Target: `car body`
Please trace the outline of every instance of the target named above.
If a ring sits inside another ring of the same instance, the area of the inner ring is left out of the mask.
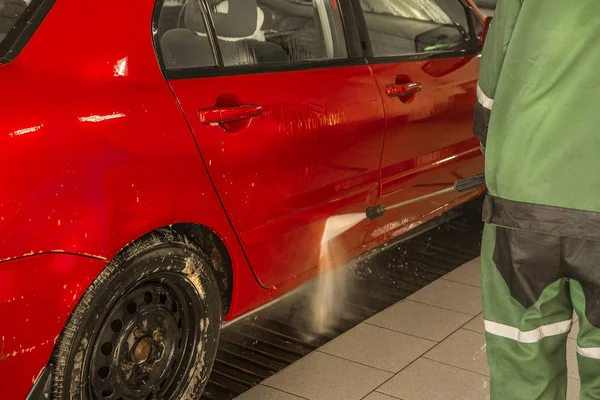
[[[295,0],[261,0],[258,15],[281,24],[281,15],[317,16],[325,39],[319,56],[298,48],[314,31],[286,33],[265,42],[281,44],[282,51],[265,51],[289,59],[261,62],[228,59],[231,40],[220,38],[218,20],[206,36],[206,51],[199,62],[178,60],[164,35],[180,28],[181,2],[104,2],[64,0],[33,0],[0,45],[0,183],[0,377],[4,399],[24,399],[50,359],[56,341],[80,297],[115,256],[147,233],[169,226],[191,237],[204,235],[219,277],[224,304],[224,320],[232,320],[280,296],[317,276],[322,236],[328,217],[348,213],[359,213],[376,204],[389,205],[448,187],[455,179],[482,172],[483,162],[478,143],[470,131],[479,62],[477,39],[483,17],[470,0],[443,0],[436,3],[464,11],[459,27],[446,12],[449,22],[433,23],[378,10],[387,3],[375,1],[372,11],[360,11],[361,1],[347,0],[319,3]],[[338,237],[340,250],[332,256],[338,266],[477,196],[479,192],[451,194],[418,202],[373,221],[365,220]],[[425,44],[419,52],[413,48],[417,31]],[[163,20],[169,14],[178,21],[170,25]]]

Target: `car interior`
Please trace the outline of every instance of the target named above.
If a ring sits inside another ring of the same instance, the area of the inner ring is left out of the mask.
[[[459,10],[462,15],[452,15],[457,8],[455,2],[452,7],[447,5],[445,1],[436,1],[437,7],[431,9],[428,14],[423,14],[422,7],[411,7],[410,2],[402,3],[403,7],[399,7],[398,3],[384,0],[361,0],[373,53],[378,56],[389,56],[410,54],[434,51],[446,51],[459,50],[465,47],[469,41],[467,15],[467,9]],[[458,24],[451,21],[462,21],[464,25]]]
[[[333,58],[345,54],[345,45],[331,30],[332,16],[323,1],[299,0],[209,0],[210,10],[224,65],[229,66]],[[169,69],[209,66],[215,65],[199,0],[186,0],[176,14],[177,6],[168,13],[163,13],[159,26],[159,32],[164,62]]]
[[[28,6],[29,0],[26,1],[22,0],[11,0],[0,3],[0,44],[12,29],[17,21],[17,16],[21,15]]]

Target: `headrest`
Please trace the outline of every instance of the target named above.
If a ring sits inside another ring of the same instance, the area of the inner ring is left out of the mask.
[[[219,37],[240,38],[247,37],[253,35],[257,28],[257,0],[209,0],[216,32]],[[201,33],[206,33],[202,12],[198,0],[188,0],[186,4],[185,15],[185,24],[188,29]]]

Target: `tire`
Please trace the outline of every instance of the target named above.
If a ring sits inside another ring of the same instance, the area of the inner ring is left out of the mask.
[[[215,277],[203,252],[180,234],[167,230],[160,230],[144,237],[124,250],[107,266],[86,291],[72,313],[56,345],[52,360],[54,367],[52,398],[57,400],[70,399],[92,400],[97,399],[199,399],[211,372],[219,340],[221,320],[221,298]]]

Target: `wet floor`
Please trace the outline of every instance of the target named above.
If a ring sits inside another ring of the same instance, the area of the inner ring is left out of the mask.
[[[409,304],[422,304],[414,298],[423,288],[479,256],[481,225],[477,218],[458,216],[449,222],[431,225],[425,233],[375,254],[369,258],[339,270],[335,279],[344,281],[344,287],[334,319],[326,331],[315,332],[313,300],[319,284],[279,303],[270,309],[229,327],[224,331],[215,367],[203,399],[231,399],[244,392],[247,399],[294,399],[298,398],[321,399],[361,399],[390,379],[399,371],[411,366],[412,362],[454,332],[439,331],[437,327],[421,322],[421,329],[433,332],[427,337],[421,337],[418,332],[403,332],[377,321],[380,312],[406,298],[410,298]],[[473,301],[460,305],[462,311],[454,311],[460,318],[449,325],[456,330],[479,314],[480,302],[477,286],[466,285]],[[388,338],[399,348],[373,347],[364,340],[374,338],[383,345]],[[320,371],[322,367],[331,372],[332,376],[320,373],[297,380],[305,373]],[[378,353],[390,353],[381,364],[370,365],[371,361],[379,358]],[[345,347],[345,340],[364,342],[360,348]],[[447,298],[442,295],[437,297],[440,304],[429,307],[446,307]],[[414,322],[407,322],[405,329],[419,328]],[[335,387],[347,388],[339,393]],[[402,348],[407,348],[408,354],[402,354]],[[351,368],[346,372],[339,372],[346,367]],[[287,387],[294,382],[297,387]],[[357,361],[352,357],[364,357]],[[450,285],[465,285],[455,282]]]
[[[238,400],[342,400],[489,400],[489,372],[486,355],[480,288],[479,258],[463,265],[408,297],[354,327],[240,396]],[[575,349],[576,345],[577,325],[575,320],[568,341],[568,361],[569,375],[567,400],[578,400],[579,382]]]

